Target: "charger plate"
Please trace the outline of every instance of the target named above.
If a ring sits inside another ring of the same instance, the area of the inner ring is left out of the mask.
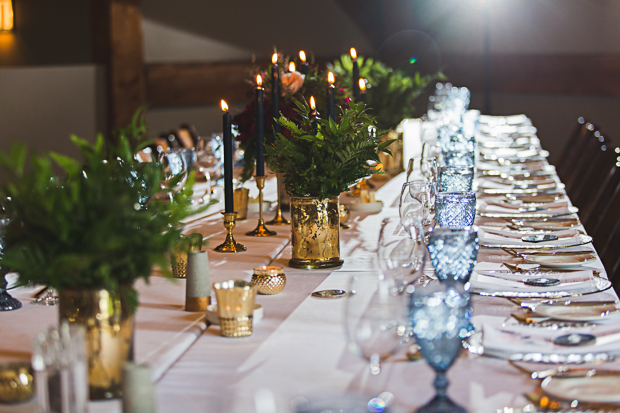
[[[533,243],[529,244],[525,243],[517,244],[513,243],[509,244],[486,244],[481,238],[480,243],[480,247],[491,248],[505,248],[509,249],[530,250],[560,249],[565,248],[579,246],[587,244],[592,242],[592,237],[588,235],[580,234],[574,237],[574,242],[569,244],[557,245],[541,243]]]
[[[526,262],[541,265],[545,267],[555,268],[574,267],[584,265],[596,261],[597,257],[593,251],[592,253],[586,253],[575,255],[551,255],[521,254],[521,256]]]
[[[582,377],[563,377],[560,375],[547,377],[540,386],[544,393],[554,398],[562,400],[571,401],[577,400],[582,403],[595,403],[614,404],[620,406],[620,373],[616,371],[601,371],[597,370],[593,375]]]
[[[536,290],[515,289],[507,288],[504,291],[498,290],[503,287],[496,284],[490,284],[488,288],[483,288],[472,285],[470,292],[482,296],[510,298],[528,298],[551,299],[574,297],[592,294],[604,291],[612,287],[612,283],[608,279],[601,277],[594,271],[594,277],[588,282],[582,283],[584,288],[576,289],[572,289],[565,291],[555,290],[549,287],[542,287]]]
[[[551,212],[548,210],[544,211],[526,212],[516,212],[512,213],[504,212],[480,212],[479,216],[483,217],[492,218],[499,218],[522,219],[543,219],[568,215],[574,214],[578,213],[579,209],[573,206],[568,206],[566,211]]]

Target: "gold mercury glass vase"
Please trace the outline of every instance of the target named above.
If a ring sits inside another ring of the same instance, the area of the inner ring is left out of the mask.
[[[121,293],[113,295],[107,290],[89,289],[68,289],[59,291],[59,320],[84,325],[86,332],[86,342],[88,362],[90,400],[101,400],[121,397],[122,375],[124,366],[129,359],[132,349],[133,327],[133,316],[130,312],[126,302]]]
[[[344,261],[340,259],[339,237],[340,233],[340,221],[339,200],[338,196],[327,198],[321,201],[316,197],[291,196],[291,221],[292,243],[292,257],[288,265],[295,268],[312,269],[335,267],[342,265]]]

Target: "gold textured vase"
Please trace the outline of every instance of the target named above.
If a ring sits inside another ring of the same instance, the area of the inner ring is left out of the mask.
[[[132,351],[133,325],[133,318],[125,300],[120,293],[113,295],[107,290],[89,289],[59,290],[59,318],[61,322],[65,320],[71,323],[83,324],[86,330],[86,342],[89,372],[89,386],[90,400],[101,400],[121,397],[121,391],[123,367],[129,359]]]
[[[334,267],[342,265],[344,261],[340,259],[339,238],[340,233],[339,216],[339,201],[338,197],[327,198],[321,201],[316,197],[307,197],[291,196],[291,221],[292,243],[292,257],[289,261],[289,266],[296,268],[313,269]]]

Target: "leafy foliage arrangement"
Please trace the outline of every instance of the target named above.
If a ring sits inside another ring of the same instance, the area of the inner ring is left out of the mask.
[[[271,86],[272,65],[265,70],[255,66],[250,72],[248,83],[252,86],[248,94],[252,101],[246,106],[245,110],[233,118],[233,123],[238,129],[237,139],[244,151],[245,166],[239,181],[246,181],[253,175],[254,169],[256,149],[256,103],[254,97],[256,75],[260,74],[263,80],[263,85],[265,89],[264,110],[264,120],[266,147],[274,142],[273,125],[275,116],[272,112],[271,97],[272,84]],[[301,97],[307,100],[314,95],[319,113],[327,114],[327,88],[329,84],[327,80],[327,72],[320,70],[318,65],[310,65],[308,72],[303,78],[303,84],[298,88],[286,86],[285,82],[281,82],[281,95],[279,109],[281,115],[289,119],[297,119],[296,106],[294,102]],[[348,107],[349,92],[341,84],[341,79],[336,78],[335,87],[335,99],[336,105]],[[280,54],[278,58],[278,67],[282,70],[288,67],[290,59]],[[282,79],[284,71],[279,75]],[[288,136],[288,130],[283,133]]]
[[[358,57],[359,73],[360,77],[365,79],[367,83],[367,104],[372,114],[377,117],[377,124],[380,129],[385,130],[394,128],[404,119],[412,116],[415,109],[413,104],[427,86],[437,79],[445,79],[444,75],[440,73],[422,76],[418,71],[413,77],[407,75],[404,71],[392,69],[381,62],[370,58]],[[353,64],[350,55],[342,55],[339,59],[328,66],[349,90],[352,84],[352,72]]]
[[[135,164],[132,147],[126,136],[117,134],[117,144],[107,144],[101,135],[94,145],[73,136],[72,140],[78,146],[84,162],[54,153],[43,155],[29,154],[24,146],[14,144],[9,154],[0,153],[0,162],[12,177],[11,182],[2,188],[2,197],[6,200],[4,205],[10,220],[6,230],[6,242],[3,250],[2,267],[19,272],[20,283],[47,285],[59,290],[75,288],[107,289],[113,292],[121,291],[126,294],[133,309],[137,307],[137,294],[132,286],[139,277],[147,280],[155,263],[163,269],[168,267],[166,260],[170,245],[178,239],[181,230],[176,224],[189,213],[188,191],[177,193],[173,202],[165,203],[153,200],[145,207],[138,202],[144,195],[145,188],[158,188],[162,172],[158,164]],[[62,169],[63,176],[59,177],[54,170],[54,164]]]
[[[298,196],[313,196],[322,199],[338,195],[348,190],[349,186],[364,177],[370,175],[372,168],[368,161],[379,162],[378,152],[391,153],[387,147],[395,140],[380,142],[373,130],[375,126],[375,120],[365,112],[365,105],[360,103],[342,111],[342,115],[337,123],[328,117],[317,121],[310,118],[310,109],[305,101],[296,103],[298,107],[297,111],[299,120],[295,121],[282,117],[278,122],[291,133],[289,137],[279,134],[272,145],[267,147],[267,151],[277,172],[285,173],[284,182],[288,194]],[[316,134],[313,130],[313,122],[316,122]]]

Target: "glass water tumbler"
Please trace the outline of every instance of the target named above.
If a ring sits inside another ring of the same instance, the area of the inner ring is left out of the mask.
[[[474,226],[462,229],[437,228],[430,234],[428,248],[431,261],[437,276],[440,281],[447,281],[452,280],[464,283],[468,282],[471,276],[474,267],[477,261],[479,246],[478,228]]]
[[[474,169],[472,166],[458,167],[448,165],[439,167],[439,189],[444,192],[465,191],[472,191],[474,173]]]
[[[461,167],[475,167],[475,153],[472,149],[471,151],[461,152],[444,152],[443,157],[445,163],[450,166]]]
[[[452,228],[459,229],[472,226],[474,221],[476,210],[476,197],[474,192],[437,192],[435,199],[435,210],[437,222],[441,228]]]

